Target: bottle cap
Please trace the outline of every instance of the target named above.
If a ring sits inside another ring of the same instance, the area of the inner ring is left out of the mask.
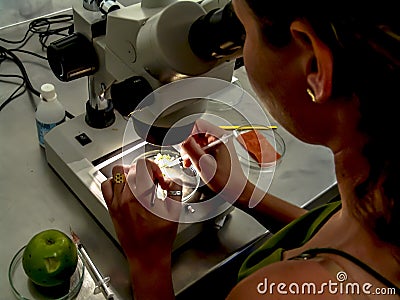
[[[51,83],[46,83],[41,86],[41,95],[40,95],[43,100],[48,101],[52,101],[56,99],[57,98],[57,94],[56,94],[54,85],[50,84]]]

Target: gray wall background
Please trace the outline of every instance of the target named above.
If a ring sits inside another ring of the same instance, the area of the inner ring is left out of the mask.
[[[64,10],[72,7],[73,0],[0,0],[0,28],[8,26],[17,23],[29,20],[56,12]]]
[[[27,21],[50,14],[62,11],[70,8],[74,5],[82,3],[82,0],[0,0],[0,29],[18,23]],[[121,4],[126,6],[141,2],[139,0],[116,0]]]

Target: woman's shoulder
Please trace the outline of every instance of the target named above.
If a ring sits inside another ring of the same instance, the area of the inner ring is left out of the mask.
[[[306,243],[309,239],[313,237],[329,218],[339,210],[341,206],[341,201],[336,202],[323,205],[310,211],[298,219],[289,224],[276,233],[250,255],[243,263],[239,271],[238,277],[239,281],[248,276],[257,270],[265,266],[282,260],[282,252],[288,249],[297,248]]]
[[[330,292],[330,283],[336,281],[336,278],[322,266],[318,260],[284,260],[266,266],[258,270],[242,280],[236,285],[229,295],[227,299],[244,299],[248,300],[255,299],[328,299],[341,299],[338,295]]]

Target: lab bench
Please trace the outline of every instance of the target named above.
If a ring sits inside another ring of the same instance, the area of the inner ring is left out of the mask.
[[[70,226],[78,234],[94,262],[102,274],[111,278],[111,286],[119,299],[129,299],[131,295],[128,269],[126,260],[118,244],[102,227],[57,174],[52,169],[47,162],[45,152],[38,142],[35,120],[35,108],[39,101],[38,97],[30,93],[26,92],[5,107],[0,113],[0,165],[1,169],[0,192],[0,236],[1,240],[0,253],[0,299],[14,299],[8,280],[8,268],[15,253],[22,248],[33,235],[42,230],[54,227],[68,233]],[[173,278],[176,294],[179,299],[198,299],[202,298],[215,299],[224,295],[230,287],[225,282],[233,284],[237,269],[243,259],[252,248],[271,234],[251,216],[235,208],[228,216],[221,228],[208,227],[194,239],[175,251],[173,255]],[[277,128],[285,141],[287,149],[284,159],[275,173],[269,192],[300,206],[309,207],[337,196],[332,157],[329,151],[322,147],[306,145],[293,137],[282,128]],[[28,54],[15,52],[22,62],[33,86],[38,90],[43,83],[54,83],[60,101],[70,113],[76,116],[83,113],[88,95],[86,78],[68,82],[60,82],[52,73],[46,61]],[[0,30],[0,37],[18,41],[25,34],[28,22]],[[18,86],[19,80],[0,78],[0,103],[4,102]],[[81,292],[76,299],[103,299],[103,295],[93,295],[94,284],[87,273]],[[243,88],[254,95],[247,78],[245,69],[242,67],[234,72]],[[20,70],[13,62],[5,61],[0,64],[0,74],[20,74]],[[41,55],[46,55],[38,41],[38,37],[34,36],[23,48]],[[220,293],[211,292],[210,283],[220,289]],[[0,43],[7,48],[13,48],[8,44]]]

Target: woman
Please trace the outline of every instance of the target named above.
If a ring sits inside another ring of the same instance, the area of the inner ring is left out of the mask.
[[[200,147],[222,133],[219,129],[203,121],[197,122],[193,133],[199,132],[182,144],[182,150],[191,157],[185,164],[195,166],[211,188],[217,192],[227,186],[228,200],[237,182],[242,182],[243,189],[235,204],[258,217],[270,218],[288,225],[246,260],[241,270],[238,283],[228,295],[228,299],[390,299],[398,299],[400,282],[400,239],[397,231],[400,227],[400,191],[397,187],[400,173],[400,156],[390,142],[395,139],[397,111],[394,106],[400,97],[400,90],[397,86],[400,79],[400,27],[388,8],[387,18],[374,7],[361,16],[357,14],[335,17],[332,10],[324,7],[324,15],[314,9],[318,6],[306,7],[311,2],[287,4],[281,1],[233,0],[234,9],[246,31],[246,39],[243,51],[244,62],[250,81],[262,104],[281,125],[304,142],[326,146],[334,153],[335,168],[341,201],[307,212],[272,196],[262,194],[242,176],[230,179],[228,165],[238,163],[235,159],[227,159],[227,148],[223,145],[206,154]],[[125,187],[122,194],[110,180],[103,184],[103,192],[123,248],[128,258],[136,299],[174,299],[170,269],[170,248],[177,227],[172,223],[158,219],[155,226],[135,234],[130,233],[137,225],[137,218],[155,218],[143,208],[127,213],[120,208],[128,202],[128,208],[138,203]],[[263,197],[262,201],[252,209],[247,208],[251,197]],[[156,289],[152,289],[152,277],[167,279]],[[158,238],[155,248],[148,244],[153,235]],[[157,168],[147,161],[148,169],[154,174]],[[161,236],[154,233],[161,228],[169,233]],[[128,176],[135,176],[135,171],[129,171]],[[338,275],[348,276],[346,280]],[[209,168],[214,168],[210,176]]]

